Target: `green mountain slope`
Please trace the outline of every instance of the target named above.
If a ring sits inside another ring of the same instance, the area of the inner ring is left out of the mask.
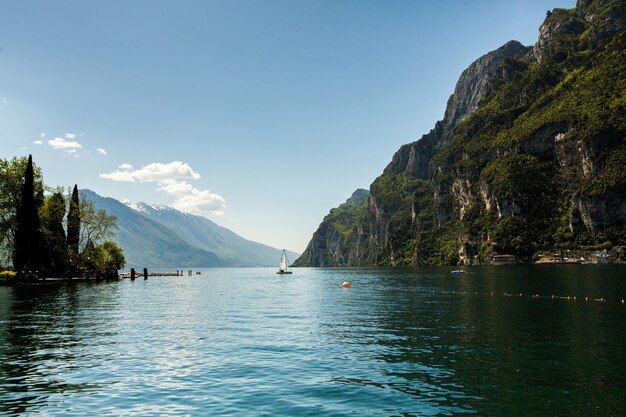
[[[492,254],[511,254],[522,260],[529,260],[540,250],[556,247],[579,248],[603,248],[626,244],[626,36],[626,1],[580,0],[574,10],[554,9],[540,28],[538,41],[532,48],[511,42],[477,60],[461,75],[442,121],[419,141],[401,147],[383,173],[370,187],[370,196],[358,215],[359,221],[350,220],[343,223],[344,233],[360,236],[356,241],[335,251],[332,256],[343,261],[324,265],[408,265],[428,263],[488,262]],[[331,240],[321,247],[315,236],[299,262],[304,265],[318,266],[315,260],[329,258],[315,250],[335,247]]]
[[[359,244],[359,230],[358,225],[363,223],[369,191],[358,188],[347,201],[331,211],[323,220],[303,254],[294,262],[294,266],[348,266],[355,261],[344,256],[359,253],[352,249]]]

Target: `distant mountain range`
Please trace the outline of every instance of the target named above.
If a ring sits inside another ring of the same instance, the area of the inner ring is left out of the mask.
[[[124,203],[112,198],[103,197],[90,190],[83,189],[80,196],[94,202],[96,208],[105,210],[109,214],[117,217],[119,226],[113,239],[124,251],[128,267],[250,267],[277,266],[282,250],[245,239],[227,228],[222,227],[203,217],[181,212],[171,207],[150,205],[143,203]],[[293,252],[286,251],[290,260],[294,260],[300,255]]]

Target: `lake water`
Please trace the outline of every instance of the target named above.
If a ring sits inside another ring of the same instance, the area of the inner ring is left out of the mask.
[[[626,304],[626,266],[605,265],[591,266],[525,266],[469,268],[466,274],[450,274],[450,268],[387,269],[295,269],[293,276],[277,276],[274,269],[204,269],[202,275],[92,284],[0,287],[0,415],[83,416],[87,415],[196,416],[227,415],[264,416],[440,416],[470,414],[485,416],[622,416],[626,413]],[[342,281],[350,281],[352,288],[341,288]]]

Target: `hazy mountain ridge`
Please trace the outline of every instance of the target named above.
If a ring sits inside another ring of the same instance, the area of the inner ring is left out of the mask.
[[[426,263],[488,262],[492,253],[507,253],[528,260],[538,249],[552,247],[604,247],[626,244],[626,105],[623,93],[626,89],[626,3],[622,0],[579,0],[575,10],[556,9],[550,12],[540,29],[537,43],[531,48],[512,41],[478,59],[463,72],[448,103],[443,120],[419,140],[401,147],[383,173],[371,185],[369,198],[359,205],[331,210],[296,264],[316,266],[408,265]]]
[[[181,212],[169,206],[151,205],[144,203],[136,203],[137,209],[142,210],[143,214],[168,227],[189,244],[212,253],[218,254],[219,258],[229,265],[238,266],[273,266],[277,264],[276,259],[279,259],[281,250],[243,238],[232,231],[215,223],[204,217]],[[287,250],[288,258],[295,260],[298,254]]]
[[[128,266],[145,267],[228,267],[277,266],[282,250],[245,239],[226,228],[222,227],[203,217],[181,212],[171,207],[141,203],[121,202],[112,198],[103,197],[90,190],[82,190],[81,195],[94,202],[98,209],[103,209],[109,214],[117,217],[119,227],[113,240],[123,248]],[[291,260],[296,259],[298,254],[287,251]]]

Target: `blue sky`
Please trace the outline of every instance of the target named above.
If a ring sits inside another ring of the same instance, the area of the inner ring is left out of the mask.
[[[531,46],[549,9],[575,7],[574,0],[464,1],[298,1],[27,1],[0,0],[0,158],[33,154],[47,184],[89,188],[104,196],[167,205],[205,216],[247,238],[301,253],[327,211],[346,200],[356,188],[368,188],[402,144],[412,142],[428,132],[443,115],[446,102],[461,72],[475,59],[513,39]]]

